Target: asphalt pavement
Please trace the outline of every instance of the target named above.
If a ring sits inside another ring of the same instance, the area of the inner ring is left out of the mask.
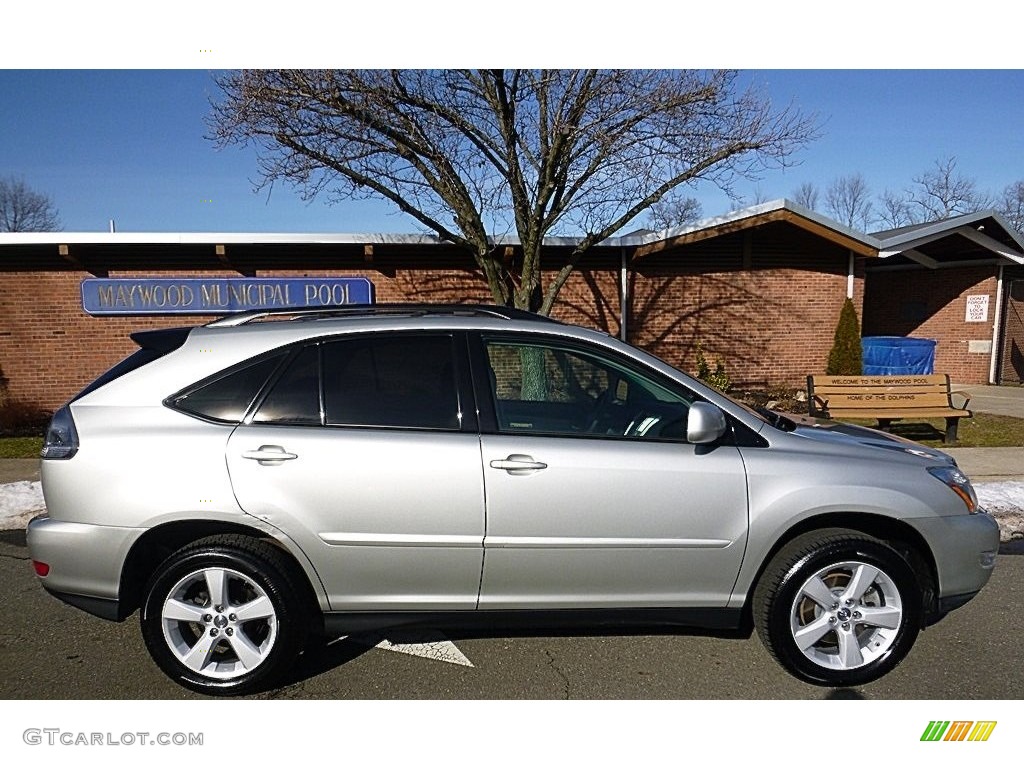
[[[308,652],[282,687],[252,697],[264,699],[783,699],[963,700],[1018,699],[1024,689],[1024,666],[1020,662],[1020,640],[1024,635],[1024,586],[1024,556],[1000,555],[991,581],[974,600],[923,632],[905,662],[879,681],[856,688],[823,688],[800,683],[775,663],[755,635],[658,630],[603,631],[587,634],[511,631],[495,627],[490,634],[446,634],[473,666],[380,649],[376,637],[339,638]],[[145,651],[136,615],[119,625],[94,618],[43,593],[29,565],[21,531],[0,532],[0,612],[5,619],[0,634],[0,699],[202,699],[162,676]],[[415,633],[390,635],[387,639],[398,644],[423,642]]]

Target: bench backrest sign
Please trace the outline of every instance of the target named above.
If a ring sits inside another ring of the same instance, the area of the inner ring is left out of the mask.
[[[937,385],[946,383],[947,377],[943,374],[935,374],[931,375],[909,376],[813,376],[814,386],[818,388],[825,386],[860,387],[873,386]]]
[[[373,285],[366,277],[338,278],[89,278],[81,281],[82,309],[92,315],[218,315],[253,310],[293,308],[298,309],[374,303]]]

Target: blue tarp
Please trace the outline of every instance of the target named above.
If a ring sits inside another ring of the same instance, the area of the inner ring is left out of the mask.
[[[913,375],[932,374],[934,370],[934,363],[936,340],[905,337],[879,336],[862,338],[863,375]]]

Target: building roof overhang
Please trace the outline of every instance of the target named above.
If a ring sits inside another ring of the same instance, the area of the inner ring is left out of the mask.
[[[775,222],[784,222],[811,233],[862,256],[877,256],[879,245],[877,238],[857,231],[789,200],[781,199],[730,212],[722,216],[702,220],[686,226],[643,235],[639,242],[628,244],[637,246],[633,256],[640,258],[681,246],[735,232],[747,230]]]
[[[81,245],[267,245],[278,244],[439,246],[452,244],[435,236],[426,234],[360,233],[263,233],[207,232],[25,232],[21,233],[0,233],[0,246]],[[787,221],[865,255],[877,255],[876,239],[853,230],[788,200],[781,199],[704,219],[685,226],[657,231],[642,230],[621,236],[614,236],[598,243],[599,247],[626,248],[636,249],[638,256],[661,251],[682,243],[705,239],[775,221]],[[544,246],[571,248],[583,242],[583,237],[545,237]],[[493,238],[494,246],[517,246],[521,242],[514,235]]]
[[[703,219],[684,226],[657,231],[642,230],[609,238],[597,244],[597,248],[629,250],[634,258],[642,258],[689,244],[782,221],[861,256],[886,258],[893,264],[939,268],[985,263],[1024,264],[1024,238],[999,214],[991,210],[874,234],[862,233],[789,200],[779,199]],[[37,248],[79,246],[229,246],[233,245],[320,246],[391,246],[399,248],[452,248],[454,244],[429,234],[371,233],[127,232],[35,232],[31,233],[0,233],[0,247]],[[581,237],[549,237],[544,240],[545,247],[573,249],[583,241]],[[515,236],[494,237],[494,246],[516,247],[521,243]]]
[[[917,264],[930,269],[935,269],[987,264],[1024,265],[1024,239],[998,212],[987,210],[940,221],[911,226],[887,232],[874,233],[880,242],[879,257],[892,260],[893,265]]]

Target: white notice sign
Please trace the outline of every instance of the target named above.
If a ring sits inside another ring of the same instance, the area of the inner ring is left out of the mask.
[[[989,295],[972,295],[967,297],[965,322],[987,322],[988,318]]]

